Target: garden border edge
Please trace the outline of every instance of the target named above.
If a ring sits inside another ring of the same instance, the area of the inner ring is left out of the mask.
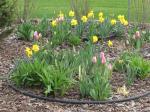
[[[85,100],[69,99],[63,99],[51,98],[38,95],[36,95],[32,93],[25,91],[21,90],[21,88],[18,88],[12,84],[9,80],[8,78],[7,82],[9,87],[16,91],[17,92],[18,92],[26,96],[28,96],[32,98],[37,98],[35,99],[43,100],[51,102],[61,103],[66,104],[109,104],[118,103],[127,102],[133,100],[137,100],[139,99],[150,95],[150,91],[148,91],[145,93],[139,95],[126,98],[114,100],[98,101],[93,101],[91,100],[87,101],[89,100]]]

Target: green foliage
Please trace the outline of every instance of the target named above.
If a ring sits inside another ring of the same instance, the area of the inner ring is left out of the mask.
[[[93,56],[94,56],[95,52],[93,48],[87,49],[81,52],[81,57],[84,57],[82,62],[81,60],[81,65],[79,67],[79,74],[80,84],[79,82],[81,96],[84,97],[91,96],[93,99],[98,100],[103,100],[107,99],[110,95],[111,94],[111,90],[110,81],[109,83],[111,76],[111,71],[108,67],[108,63],[104,64],[101,63],[101,60],[99,56],[98,56],[96,64],[91,61]]]
[[[59,45],[63,43],[63,42],[67,42],[67,40],[71,32],[70,30],[70,26],[71,28],[70,23],[69,25],[67,21],[64,21],[59,23],[58,22],[57,26],[53,27],[52,25],[51,28],[52,34],[51,41],[54,46],[57,45]]]
[[[33,38],[34,30],[32,29],[34,29],[32,24],[28,22],[26,23],[24,23],[18,26],[17,34],[19,39],[20,39],[24,40],[29,41]]]
[[[15,10],[15,4],[17,0],[1,0],[0,3],[0,27],[2,27],[6,25],[8,25],[12,22]]]
[[[73,46],[75,46],[80,45],[81,41],[80,37],[79,37],[75,35],[71,35],[68,39],[68,43]]]
[[[35,30],[41,33],[43,37],[46,37],[48,32],[49,23],[47,19],[45,18],[43,18],[40,23],[36,26],[35,25]]]
[[[41,56],[41,53],[37,54],[31,59],[29,60],[30,59],[21,60],[18,65],[14,70],[12,73],[12,78],[11,76],[12,81],[14,81],[17,86],[28,86],[26,87],[33,86],[41,86],[43,87],[45,91],[45,95],[51,94],[56,95],[58,94],[63,95],[74,82],[73,75],[72,75],[75,68],[75,61],[73,57],[73,53],[63,51],[62,53],[54,53],[50,55],[46,53],[43,53]],[[49,60],[49,61],[47,64],[47,60]],[[68,67],[69,65],[69,69]],[[49,56],[51,57],[48,57]]]
[[[115,63],[115,69],[118,71],[122,72],[126,74],[127,83],[130,84],[132,84],[136,78],[144,79],[150,76],[150,61],[148,60],[143,59],[138,53],[132,53],[126,52],[124,53],[120,56],[119,61],[118,59]]]

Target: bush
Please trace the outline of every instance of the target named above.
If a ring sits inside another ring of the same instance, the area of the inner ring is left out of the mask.
[[[0,27],[2,27],[6,25],[8,25],[12,22],[15,10],[15,4],[17,0],[0,0]]]

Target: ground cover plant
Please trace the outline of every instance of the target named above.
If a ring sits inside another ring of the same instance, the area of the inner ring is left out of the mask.
[[[126,80],[127,84],[133,84],[135,80],[139,79],[143,80],[150,77],[150,62],[148,61],[138,54],[143,45],[149,42],[149,31],[142,29],[138,27],[130,27],[130,26],[125,16],[121,14],[113,17],[109,17],[104,13],[100,11],[96,17],[96,15],[93,10],[89,10],[87,14],[82,15],[77,19],[75,10],[71,10],[66,14],[61,11],[54,17],[51,19],[44,19],[36,24],[28,21],[20,25],[17,30],[19,38],[23,40],[29,41],[33,44],[31,46],[27,46],[24,51],[24,57],[17,61],[16,66],[13,70],[11,75],[11,79],[13,83],[17,86],[22,87],[37,87],[41,89],[43,94],[47,96],[51,96],[55,97],[64,96],[68,93],[73,89],[82,98],[88,98],[96,100],[106,100],[113,96],[113,91],[111,82],[114,72],[123,73]],[[113,39],[121,41],[123,40],[126,48],[128,49],[126,53],[122,53],[116,61],[110,59],[107,53],[111,54],[111,51],[113,51]],[[126,86],[122,84],[122,87],[117,89],[118,94],[121,94],[128,97],[129,92]],[[133,53],[135,49],[137,53]]]

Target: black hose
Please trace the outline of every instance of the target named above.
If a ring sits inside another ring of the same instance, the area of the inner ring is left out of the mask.
[[[100,101],[93,101],[83,100],[69,99],[63,99],[51,98],[42,96],[36,95],[30,92],[24,91],[19,88],[18,88],[11,83],[10,82],[8,79],[8,83],[9,87],[10,87],[14,90],[21,93],[22,94],[23,94],[30,97],[35,98],[42,100],[46,100],[47,101],[60,103],[71,104],[107,104],[116,103],[127,102],[132,100],[136,100],[140,98],[145,97],[149,95],[150,95],[150,91],[147,92],[143,94],[127,98],[115,100]]]

